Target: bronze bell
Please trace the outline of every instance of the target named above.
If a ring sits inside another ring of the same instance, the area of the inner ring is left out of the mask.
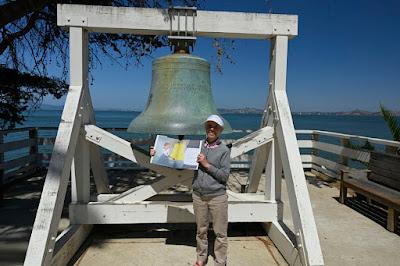
[[[186,53],[177,53],[159,58],[153,61],[152,72],[152,80],[150,92],[146,106],[143,112],[131,122],[128,128],[127,132],[178,135],[201,135],[205,134],[204,127],[204,122],[209,115],[218,113],[212,97],[210,82],[210,65],[206,60]],[[224,118],[224,133],[232,133],[232,128]]]

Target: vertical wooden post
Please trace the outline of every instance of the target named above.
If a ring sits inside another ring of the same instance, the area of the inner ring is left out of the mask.
[[[300,242],[298,248],[303,265],[323,265],[324,263],[312,208],[306,182],[300,154],[292,118],[286,90],[287,56],[288,40],[288,36],[275,36],[275,73],[274,78],[275,88],[273,92],[276,113],[278,121],[275,126],[275,131],[277,138],[288,191],[291,212],[296,233],[299,237]]]
[[[281,204],[281,190],[282,184],[283,170],[281,158],[279,148],[278,141],[276,135],[274,137],[274,150],[275,170],[275,200],[281,205],[278,209],[278,215],[277,213],[278,221],[283,221],[283,204]]]
[[[253,157],[249,172],[248,186],[246,191],[251,193],[256,192],[260,181],[263,170],[265,169],[268,158],[269,150],[270,145],[264,145],[254,150]],[[272,99],[273,97],[271,93],[274,88],[274,83],[273,81],[275,73],[275,58],[274,56],[275,42],[271,40],[270,53],[269,74],[268,91],[269,89],[268,96],[261,123],[260,128],[267,126],[272,126],[274,117],[273,116],[273,104]]]
[[[85,134],[82,126],[89,123],[89,113],[87,101],[90,96],[88,93],[88,35],[87,30],[79,29],[79,37],[81,41],[79,49],[80,49],[81,54],[73,60],[71,59],[71,80],[82,85],[83,100],[80,103],[79,109],[78,111],[81,118],[80,132],[78,136],[77,145],[71,167],[71,201],[74,203],[78,202],[85,203],[89,201],[90,197],[90,168],[89,145],[86,141],[84,136]],[[73,71],[73,66],[77,71],[75,74]],[[74,29],[71,27],[71,36]],[[70,213],[70,218],[73,217]],[[75,223],[72,220],[71,223]]]
[[[39,168],[39,162],[38,143],[38,132],[37,128],[30,128],[29,131],[29,139],[30,147],[29,152],[30,156],[35,158],[32,164],[32,161],[30,164],[34,166],[36,169]]]
[[[398,220],[399,213],[394,209],[389,207],[388,209],[387,224],[387,230],[389,230],[391,232],[396,232]]]
[[[341,146],[346,147],[350,147],[350,140],[347,138],[341,138]],[[346,156],[341,155],[340,158],[340,163],[345,166],[348,166],[348,157]]]
[[[347,188],[344,184],[344,179],[347,179],[348,177],[348,173],[349,172],[341,170],[340,181],[340,191],[339,202],[343,204],[346,202],[347,194]]]
[[[104,157],[99,146],[95,145],[92,143],[88,143],[89,149],[90,165],[92,170],[93,176],[97,191],[97,193],[110,193],[111,191],[109,186],[109,182],[106,171],[104,163]],[[95,125],[96,121],[93,107],[90,94],[89,88],[87,88],[86,93],[86,106],[88,115],[89,123]]]
[[[270,146],[267,148],[268,152],[268,156],[266,168],[265,173],[265,199],[273,202],[276,200],[275,189],[275,184],[276,180],[275,175],[276,174],[275,169],[275,153],[274,149],[275,145],[273,140],[266,145]]]
[[[311,136],[311,140],[314,142],[315,142],[319,141],[319,135],[320,134],[313,132]],[[312,148],[311,154],[315,156],[319,156],[319,150],[314,148]]]
[[[2,168],[0,168],[0,202],[3,198],[3,187],[4,169]],[[4,141],[4,136],[3,132],[0,132],[0,146],[3,145]],[[0,166],[4,161],[4,152],[0,152]]]
[[[385,152],[391,154],[397,154],[397,147],[393,146],[385,145]]]

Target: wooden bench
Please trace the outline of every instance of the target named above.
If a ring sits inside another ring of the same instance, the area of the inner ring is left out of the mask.
[[[367,180],[363,180],[351,178],[351,173],[341,170],[340,195],[339,201],[344,204],[347,196],[347,188],[350,188],[356,192],[365,196],[370,200],[373,200],[382,204],[388,207],[387,229],[392,232],[396,232],[397,223],[400,210],[400,156],[375,152],[371,152],[371,155],[367,172]]]

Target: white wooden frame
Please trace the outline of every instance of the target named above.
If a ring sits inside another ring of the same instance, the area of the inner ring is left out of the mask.
[[[95,126],[94,114],[87,83],[88,61],[88,32],[129,33],[142,35],[169,34],[169,13],[163,9],[126,8],[80,5],[58,5],[58,25],[70,28],[70,68],[71,82],[47,175],[26,256],[25,265],[47,265],[51,263],[66,264],[90,232],[91,224],[104,223],[140,223],[193,222],[193,210],[190,202],[181,203],[145,201],[158,193],[178,183],[190,180],[193,176],[193,171],[181,171],[155,166],[149,163],[149,156],[141,151],[131,149],[130,143]],[[251,13],[198,11],[194,30],[197,36],[258,39],[270,39],[272,43],[269,76],[269,94],[261,129],[235,142],[232,147],[231,157],[235,157],[256,148],[256,154],[250,175],[249,193],[238,194],[229,191],[229,221],[242,222],[268,222],[267,232],[290,264],[323,265],[323,259],[306,184],[300,155],[286,93],[286,68],[288,39],[297,36],[297,16],[291,15],[261,14]],[[152,184],[133,188],[122,194],[117,195],[107,194],[108,184],[101,157],[99,147],[103,147],[159,173],[165,177]],[[296,239],[292,240],[282,226],[282,203],[280,199],[282,174],[282,168],[287,183]],[[65,196],[70,171],[71,175],[72,203],[70,207],[70,216],[72,227],[57,238],[57,255],[54,251],[57,229]],[[90,202],[89,187],[89,172],[91,165],[96,182],[98,193],[104,195],[102,201]],[[261,174],[266,167],[266,193],[261,195],[256,193]],[[175,16],[172,25],[178,24]],[[125,213],[136,213],[133,215],[127,217]]]

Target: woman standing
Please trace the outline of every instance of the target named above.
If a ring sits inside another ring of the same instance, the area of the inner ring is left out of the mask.
[[[216,236],[214,245],[215,265],[226,265],[228,242],[227,236],[228,222],[228,197],[226,191],[226,185],[230,171],[230,149],[223,145],[219,137],[224,127],[223,119],[216,115],[210,115],[205,122],[206,139],[201,152],[198,156],[199,168],[196,176],[193,181],[193,204],[195,217],[197,228],[196,238],[197,246],[196,250],[197,254],[196,266],[201,266],[207,264],[208,252],[208,242],[207,235],[209,224],[209,216],[211,216],[211,221],[213,225],[213,230]]]

